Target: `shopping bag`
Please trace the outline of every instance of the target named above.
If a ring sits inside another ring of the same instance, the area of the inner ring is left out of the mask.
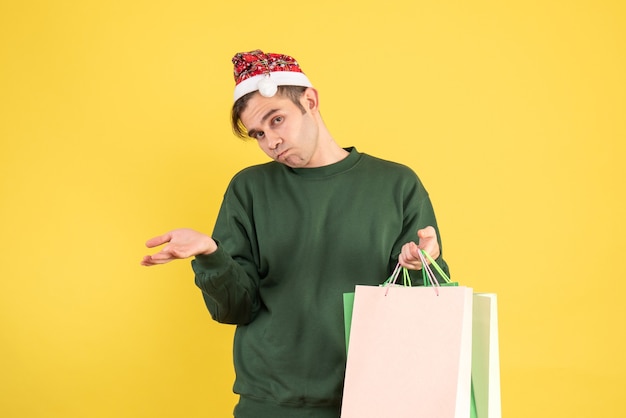
[[[494,344],[492,336],[490,344],[481,344],[476,346],[474,337],[472,339],[472,378],[471,389],[470,412],[470,418],[501,418],[500,407],[499,376],[499,362],[497,358],[497,352],[492,349],[490,351],[490,359],[488,363],[489,373],[497,377],[491,378],[486,385],[484,378],[480,381],[482,393],[496,390],[494,394],[488,397],[491,408],[480,407],[482,411],[488,410],[479,416],[476,410],[476,405],[474,385],[474,367],[484,367],[484,362],[480,360],[474,360],[476,349],[480,350]],[[349,343],[352,315],[354,300],[354,292],[350,292],[343,295],[346,353],[349,347]],[[477,316],[473,315],[473,321],[472,332],[473,336],[478,333],[483,334],[483,330],[477,330],[476,323]],[[477,295],[474,293],[474,312],[476,312],[476,301]],[[495,342],[497,351],[497,324],[495,325],[496,331]],[[480,320],[479,329],[486,320],[484,318]],[[482,312],[478,312],[481,317]],[[483,359],[479,355],[478,359]],[[491,410],[491,415],[488,411]]]
[[[499,345],[497,303],[497,295],[493,293],[475,293],[473,299],[472,383],[476,405],[476,418],[501,418],[500,368],[499,359]]]
[[[499,343],[497,313],[497,296],[493,293],[475,293],[473,297],[472,328],[471,406],[470,411],[470,418],[501,418],[500,378],[499,359]],[[440,285],[453,285],[435,261],[426,252],[420,251],[421,262],[428,267],[422,270],[425,285],[434,285],[434,278],[426,260],[438,271],[445,282]]]
[[[346,346],[346,354],[349,346],[349,342],[351,326],[353,308],[354,300],[354,292],[350,292],[348,293],[344,293],[343,297],[344,317],[345,342]]]
[[[342,410],[342,418],[379,418],[384,417],[405,418],[465,418],[470,416],[471,376],[471,365],[472,289],[464,286],[441,286],[427,287],[395,286],[395,280],[382,286],[356,286],[350,328]]]

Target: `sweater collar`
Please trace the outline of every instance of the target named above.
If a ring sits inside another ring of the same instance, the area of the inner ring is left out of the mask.
[[[310,178],[322,178],[332,176],[343,172],[353,167],[359,160],[361,155],[354,146],[345,148],[345,150],[349,152],[348,156],[340,161],[326,166],[310,168],[294,168],[286,167],[287,169],[300,176]]]

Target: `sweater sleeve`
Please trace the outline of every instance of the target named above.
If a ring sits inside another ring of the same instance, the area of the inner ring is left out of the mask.
[[[218,245],[218,250],[210,255],[198,255],[192,262],[192,267],[195,274],[195,283],[201,290],[206,305],[213,319],[222,323],[243,325],[251,322],[258,310],[258,300],[256,286],[244,269],[231,258],[222,247]]]
[[[218,249],[215,253],[208,255],[198,255],[192,262],[196,285],[201,289],[206,305],[214,320],[223,323],[242,325],[248,324],[254,319],[260,308],[258,253],[256,242],[256,234],[251,214],[243,208],[250,206],[243,203],[246,199],[245,194],[241,190],[235,191],[232,182],[224,197],[212,236],[218,244]]]
[[[436,230],[438,242],[440,247],[440,255],[435,261],[449,277],[449,268],[443,257],[443,249],[440,231],[437,222],[434,209],[429,195],[420,179],[415,174],[415,182],[405,190],[404,198],[404,214],[402,238],[397,243],[394,262],[395,264],[401,248],[405,243],[412,241],[417,242],[417,231],[431,225]],[[413,283],[423,285],[422,272],[421,271],[410,270],[409,273]],[[433,271],[438,280],[443,281],[443,279],[438,272],[433,269]]]

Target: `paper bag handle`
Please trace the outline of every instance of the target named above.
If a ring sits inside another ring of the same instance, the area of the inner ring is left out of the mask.
[[[426,280],[428,278],[431,285],[434,286],[440,286],[431,268],[431,265],[438,272],[443,279],[445,284],[443,285],[454,285],[451,281],[449,277],[430,255],[422,249],[419,249],[418,254],[422,262],[422,272],[424,280],[424,286],[428,286]],[[425,260],[427,259],[430,263],[430,264]]]
[[[422,249],[419,249],[418,254],[422,263],[422,273],[424,286],[429,286],[437,287],[441,285],[434,274],[430,266],[432,265],[436,271],[440,274],[444,281],[444,285],[457,285],[457,283],[451,281],[449,277],[430,255]],[[409,270],[397,263],[391,275],[380,285],[383,286],[395,285],[401,272],[403,276],[403,287],[412,287],[412,282],[408,271]]]
[[[400,263],[397,263],[395,268],[390,277],[385,280],[381,285],[382,286],[395,285],[399,276],[401,271],[403,275],[403,286],[408,287],[412,287],[412,282],[409,274],[406,268],[401,267]]]

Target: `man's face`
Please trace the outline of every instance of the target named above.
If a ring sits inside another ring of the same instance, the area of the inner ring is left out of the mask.
[[[312,110],[316,104],[309,99],[310,93],[305,92],[300,100],[305,112],[288,98],[279,95],[269,98],[261,96],[258,92],[248,101],[246,108],[241,114],[241,120],[247,131],[249,136],[256,140],[259,146],[270,158],[293,168],[314,167],[316,153],[318,149],[319,129]]]

